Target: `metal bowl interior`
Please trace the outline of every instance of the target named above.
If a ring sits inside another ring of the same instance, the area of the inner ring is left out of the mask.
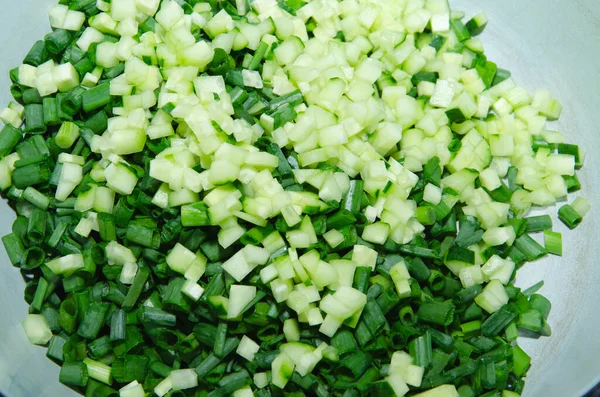
[[[450,0],[454,9],[467,11],[468,16],[482,10],[488,14],[490,22],[482,37],[488,57],[501,67],[511,70],[516,81],[527,88],[550,88],[564,106],[563,115],[559,122],[551,124],[549,128],[563,131],[571,142],[581,145],[587,152],[586,166],[580,174],[584,187],[581,194],[598,204],[599,187],[592,181],[600,181],[600,136],[598,132],[600,99],[600,2],[592,0],[573,0],[568,2],[557,0],[506,0],[499,2],[468,0]],[[524,396],[579,396],[600,380],[600,340],[597,336],[600,325],[600,318],[597,314],[600,306],[600,272],[595,261],[600,255],[600,234],[596,222],[600,222],[600,211],[594,208],[577,231],[569,232],[560,222],[555,222],[557,230],[564,233],[565,254],[562,258],[550,257],[524,266],[518,273],[517,286],[527,287],[542,279],[546,282],[541,292],[551,300],[553,307],[550,318],[553,334],[550,338],[519,340],[532,357],[533,366],[528,377]],[[24,283],[16,269],[12,268],[2,251],[0,286],[0,314],[2,318],[0,330],[0,392],[9,397],[45,396],[49,397],[77,395],[58,383],[58,366],[45,358],[45,349],[29,345],[19,323],[28,311],[23,296]],[[20,0],[6,3],[0,17],[0,76],[0,104],[10,101],[8,71],[21,62],[31,45],[49,31],[47,8],[57,0]],[[14,214],[3,201],[0,205],[0,235],[9,234]],[[556,208],[549,211],[555,214]]]

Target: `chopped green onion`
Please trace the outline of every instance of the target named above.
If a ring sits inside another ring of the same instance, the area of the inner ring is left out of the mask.
[[[25,132],[32,134],[41,134],[45,132],[47,128],[44,122],[44,116],[43,105],[33,103],[25,106]]]
[[[546,253],[546,250],[539,244],[528,235],[525,234],[515,240],[514,246],[524,254],[528,261],[536,260],[547,254]]]
[[[39,66],[45,62],[48,58],[48,54],[43,40],[39,40],[35,42],[35,43],[29,51],[23,61],[24,64],[28,64],[34,66]]]
[[[552,228],[552,218],[548,215],[540,215],[542,216],[537,216],[526,218],[526,231],[529,232],[544,231]]]
[[[0,156],[6,156],[13,151],[13,150],[22,137],[22,131],[7,123],[0,131]]]
[[[86,386],[88,382],[88,372],[87,365],[82,362],[72,362],[68,363],[64,363],[61,368],[59,377],[59,381],[64,384],[71,386]]]
[[[122,310],[117,310],[112,313],[111,317],[110,330],[110,341],[120,341],[126,339],[126,313]]]
[[[8,256],[10,261],[13,265],[17,265],[21,263],[25,250],[20,238],[16,233],[12,233],[2,237],[2,241],[6,252]]]
[[[71,34],[67,30],[61,29],[56,29],[51,33],[47,34],[44,39],[45,45],[46,50],[52,55],[56,55],[60,53],[65,50],[72,40]]]
[[[425,302],[420,305],[417,314],[418,319],[430,323],[447,326],[453,321],[455,306],[449,300],[444,302]]]
[[[89,358],[84,358],[83,362],[87,367],[87,371],[90,378],[106,384],[107,385],[112,385],[112,371],[111,367],[101,362],[93,360]]]
[[[544,232],[544,238],[545,248],[547,252],[555,255],[562,256],[563,249],[562,244],[562,235],[559,233],[546,230]]]
[[[105,303],[92,303],[87,309],[77,331],[78,335],[84,338],[89,339],[95,339],[103,325],[110,306]]]
[[[97,109],[107,105],[110,101],[110,85],[108,82],[97,86],[85,92],[82,96],[82,107],[85,112],[89,113]]]
[[[567,204],[559,208],[558,215],[559,219],[568,227],[571,229],[575,228],[582,222],[583,218],[571,205]]]
[[[272,7],[256,2],[189,2],[73,0],[50,8],[51,33],[33,45],[21,66],[9,72],[15,101],[0,111],[0,187],[19,216],[3,242],[10,261],[26,278],[25,298],[30,312],[23,324],[31,343],[49,344],[47,356],[62,365],[59,380],[87,396],[206,395],[213,397],[287,394],[344,395],[494,396],[508,389],[520,394],[530,359],[514,342],[521,328],[548,337],[550,304],[534,287],[522,292],[511,283],[515,269],[548,253],[562,254],[562,242],[548,215],[524,217],[532,205],[547,206],[581,187],[576,171],[583,165],[584,153],[577,145],[566,144],[561,133],[545,129],[545,121],[557,119],[563,107],[546,89],[530,94],[485,55],[479,37],[488,22],[483,12],[468,20],[442,2],[416,2],[409,11],[385,9],[387,19],[401,21],[399,32],[386,30],[380,12],[362,0],[332,13],[313,2],[286,0]],[[559,210],[559,218],[572,229],[590,210],[589,201],[579,197]],[[527,234],[543,230],[545,248]]]

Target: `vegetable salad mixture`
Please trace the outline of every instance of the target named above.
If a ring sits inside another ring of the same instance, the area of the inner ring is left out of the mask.
[[[511,283],[519,266],[549,254],[562,255],[562,243],[549,215],[527,216],[531,207],[549,207],[581,187],[575,171],[582,166],[584,153],[546,125],[559,117],[562,107],[547,89],[530,93],[484,55],[479,35],[488,22],[483,12],[467,20],[462,12],[451,11],[446,0],[234,0],[62,0],[48,11],[53,31],[34,44],[21,65],[10,72],[14,100],[0,114],[5,126],[0,133],[0,187],[17,214],[11,233],[2,238],[9,259],[26,280],[25,298],[31,308],[22,325],[31,343],[47,346],[47,356],[61,366],[60,382],[89,397],[200,396],[330,396],[513,397],[521,394],[531,358],[515,343],[520,330],[549,337],[550,301],[537,293],[542,283],[523,291]],[[570,228],[577,226],[591,206],[580,196],[559,208],[558,218]]]

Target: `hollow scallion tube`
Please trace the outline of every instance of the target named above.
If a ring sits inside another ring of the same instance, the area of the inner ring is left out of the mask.
[[[526,232],[532,232],[543,231],[552,228],[552,218],[548,215],[541,215],[539,216],[535,216],[526,218]]]
[[[11,153],[22,137],[23,133],[22,131],[7,123],[0,131],[0,156],[5,156]]]
[[[104,325],[105,319],[106,316],[110,307],[108,303],[92,303],[87,309],[84,314],[82,321],[79,326],[77,333],[82,337],[88,339],[92,339],[96,337]]]
[[[106,82],[95,87],[85,92],[82,96],[82,107],[85,112],[89,113],[106,105],[110,103],[110,84]]]
[[[14,265],[18,265],[21,261],[25,252],[25,249],[21,240],[19,236],[15,233],[11,233],[6,235],[2,237],[2,241],[6,252],[9,258],[10,262]]]
[[[441,325],[447,326],[453,321],[455,308],[453,303],[449,301],[443,302],[425,302],[420,305],[417,312],[417,316],[420,320],[431,323]]]
[[[544,230],[544,240],[545,248],[548,253],[560,256],[562,256],[563,249],[562,244],[562,234],[548,230]]]
[[[47,34],[44,39],[45,47],[50,54],[55,55],[60,53],[65,50],[72,40],[72,36],[67,30],[61,29],[56,29],[51,33]]]
[[[37,40],[34,44],[24,59],[22,63],[37,67],[46,62],[48,57],[48,53],[45,46],[44,40]]]
[[[62,364],[58,380],[65,385],[74,386],[86,386],[88,382],[89,377],[88,372],[88,368],[86,364],[82,362],[70,362]]]
[[[561,207],[558,212],[558,216],[561,221],[570,229],[574,229],[582,222],[583,218],[571,205],[567,204]]]
[[[43,106],[44,105],[40,104],[33,103],[25,106],[25,132],[32,134],[41,134],[45,132],[47,128],[44,122],[44,113]]]

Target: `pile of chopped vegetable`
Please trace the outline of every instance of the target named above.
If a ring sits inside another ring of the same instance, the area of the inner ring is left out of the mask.
[[[549,254],[562,255],[562,240],[549,215],[527,216],[531,207],[547,207],[581,188],[575,171],[583,165],[583,152],[545,124],[559,117],[562,107],[547,89],[528,92],[484,55],[480,35],[488,21],[482,13],[463,23],[464,13],[451,11],[446,0],[281,0],[228,1],[168,0],[62,0],[50,9],[52,32],[34,44],[21,65],[10,72],[14,101],[0,113],[0,187],[18,215],[10,234],[2,238],[9,260],[26,279],[25,298],[31,308],[22,325],[31,343],[47,346],[47,356],[61,366],[60,382],[87,396],[330,396],[513,397],[521,394],[531,358],[515,343],[521,330],[548,337],[550,302],[538,293],[541,283],[523,291],[511,283],[519,266]],[[558,216],[570,229],[580,224],[590,205],[580,196],[559,208]]]

